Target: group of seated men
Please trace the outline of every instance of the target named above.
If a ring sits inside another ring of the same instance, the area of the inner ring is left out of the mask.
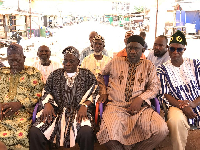
[[[24,150],[28,149],[33,150],[45,150],[47,142],[55,143],[56,147],[62,146],[68,148],[73,147],[77,142],[81,150],[94,150],[95,135],[100,144],[104,144],[109,150],[153,150],[169,133],[174,150],[184,150],[187,142],[188,131],[191,125],[195,126],[199,126],[200,84],[199,78],[200,74],[199,67],[200,61],[182,57],[187,43],[184,34],[179,31],[172,35],[168,47],[168,39],[164,36],[158,36],[155,40],[153,48],[147,58],[144,57],[145,43],[144,39],[140,35],[135,35],[131,32],[127,32],[125,36],[125,40],[126,47],[113,58],[108,57],[105,48],[105,41],[103,37],[94,32],[90,33],[91,46],[87,48],[80,54],[78,50],[72,46],[66,47],[63,51],[64,58],[63,65],[50,60],[51,50],[46,46],[40,46],[37,54],[40,60],[34,63],[33,67],[24,65],[25,59],[23,52],[23,48],[17,44],[11,44],[7,50],[7,56],[10,67],[2,67],[0,70],[0,82],[1,86],[0,99],[0,150]],[[168,110],[167,123],[151,106],[151,99],[158,97],[161,103],[166,103]],[[104,103],[105,108],[102,117],[99,131],[95,133],[94,113],[95,103]],[[37,102],[38,104],[36,120],[33,124],[31,121],[33,110]],[[103,77],[105,75],[109,75],[109,82],[106,87]]]

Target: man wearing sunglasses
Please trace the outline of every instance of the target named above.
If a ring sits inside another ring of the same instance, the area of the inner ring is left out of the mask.
[[[169,55],[171,59],[162,65],[157,68],[157,73],[160,79],[161,83],[161,92],[159,97],[161,101],[166,103],[168,108],[167,124],[170,132],[170,136],[173,147],[173,150],[184,150],[187,142],[188,131],[191,126],[199,127],[200,123],[200,106],[199,108],[200,102],[200,81],[199,83],[200,77],[200,61],[194,59],[184,58],[182,57],[185,50],[186,50],[185,45],[187,45],[186,39],[184,35],[181,31],[177,31],[171,38],[169,48]]]
[[[168,40],[166,36],[161,35],[157,37],[154,42],[153,48],[152,52],[151,50],[147,58],[149,60],[154,64],[156,68],[160,65],[162,65],[162,64],[170,59],[168,51]]]

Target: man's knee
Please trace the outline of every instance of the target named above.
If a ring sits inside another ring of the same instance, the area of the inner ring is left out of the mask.
[[[40,136],[41,131],[37,128],[35,127],[31,127],[29,133],[30,138],[38,138],[36,137]]]
[[[0,141],[0,150],[7,150],[7,149],[4,143]]]
[[[189,128],[189,126],[187,122],[187,118],[181,110],[175,107],[171,107],[169,110],[168,115],[168,119],[167,124],[169,128],[174,127],[178,128],[179,127],[184,127]]]
[[[82,129],[79,130],[79,134],[82,135],[80,136],[84,138],[93,137],[94,135],[92,128],[88,126],[84,126],[80,128]]]
[[[153,122],[155,122],[151,125],[154,125],[151,127],[155,129],[152,130],[154,131],[154,135],[158,135],[157,136],[165,138],[169,133],[168,127],[166,122],[164,121],[165,120],[160,117],[161,116],[156,116]],[[155,114],[158,115],[160,114]]]

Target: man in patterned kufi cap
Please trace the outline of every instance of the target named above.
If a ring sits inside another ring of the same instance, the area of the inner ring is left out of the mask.
[[[93,38],[93,45],[94,53],[84,58],[81,64],[81,67],[84,68],[89,69],[97,78],[97,76],[101,69],[103,69],[107,63],[111,60],[111,58],[105,55],[103,55],[103,50],[105,46],[105,42],[104,38],[100,35],[98,35]]]
[[[69,46],[63,50],[64,58],[63,67],[53,71],[49,76],[46,83],[44,90],[44,94],[41,99],[36,117],[36,121],[33,126],[30,130],[30,150],[46,150],[45,144],[48,140],[53,143],[56,138],[56,147],[64,146],[65,148],[69,148],[75,146],[76,141],[78,143],[81,150],[94,150],[94,121],[93,123],[94,118],[92,114],[93,113],[94,103],[93,103],[96,98],[97,93],[98,95],[97,82],[95,76],[88,70],[84,68],[79,68],[79,52],[74,46]]]
[[[186,49],[185,47],[187,44],[185,36],[181,31],[177,31],[176,33],[171,36],[169,48],[169,55],[171,59],[162,65],[158,67],[157,72],[161,82],[160,100],[165,103],[168,109],[167,124],[170,132],[170,136],[173,148],[173,150],[184,150],[186,146],[187,141],[188,133],[190,126],[197,128],[200,126],[200,106],[199,108],[200,100],[200,92],[199,85],[200,75],[199,77],[200,69],[200,60],[183,57],[183,55]]]

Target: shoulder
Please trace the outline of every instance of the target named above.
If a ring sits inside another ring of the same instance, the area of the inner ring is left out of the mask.
[[[10,67],[1,67],[0,70],[0,74],[10,74]]]
[[[88,47],[87,47],[84,49],[83,49],[81,53],[82,53],[86,52],[90,50],[90,46]]]
[[[168,73],[167,72],[167,68],[169,68],[169,69],[173,67],[172,63],[171,65],[171,60],[169,60],[165,62],[157,67],[157,73],[162,74]]]
[[[150,50],[149,55],[148,53],[147,59],[151,60],[150,59],[154,56],[154,50]]]
[[[79,68],[79,74],[85,76],[86,75],[90,75],[94,76],[94,75],[89,69],[83,68]]]

